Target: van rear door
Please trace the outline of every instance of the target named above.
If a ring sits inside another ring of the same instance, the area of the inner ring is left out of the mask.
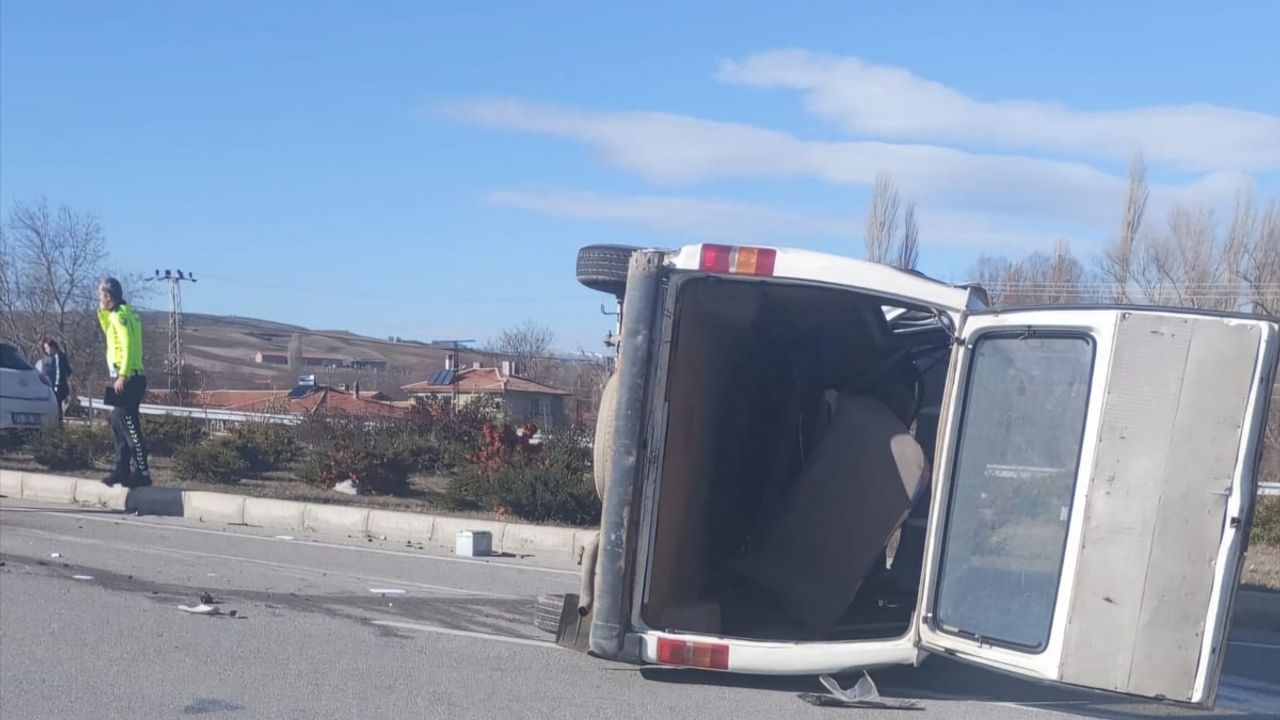
[[[1255,497],[1255,476],[1276,362],[1276,323],[1263,319],[1150,309],[1034,309],[970,314],[962,321],[944,409],[917,630],[921,648],[1042,680],[1147,697],[1211,706],[1219,677],[1227,625]]]

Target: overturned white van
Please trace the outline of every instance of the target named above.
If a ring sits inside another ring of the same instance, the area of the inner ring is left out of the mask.
[[[981,288],[949,285],[880,265],[799,250],[701,245],[668,252],[593,245],[579,255],[579,280],[622,297],[618,364],[601,407],[596,456],[603,511],[600,540],[584,563],[583,592],[566,606],[559,633],[583,632],[591,653],[609,659],[761,674],[818,674],[921,661],[923,653],[939,653],[1040,680],[1202,705],[1212,705],[1255,495],[1255,475],[1277,356],[1275,321],[1258,317],[1139,307],[988,308]]]

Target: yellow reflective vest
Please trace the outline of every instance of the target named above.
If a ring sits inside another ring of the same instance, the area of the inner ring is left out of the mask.
[[[128,304],[122,304],[113,310],[98,309],[98,318],[106,339],[106,358],[112,377],[122,374],[126,377],[143,372],[142,342],[142,326],[138,315]]]

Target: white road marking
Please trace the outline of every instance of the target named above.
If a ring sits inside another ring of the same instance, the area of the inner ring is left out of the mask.
[[[391,585],[402,585],[416,588],[469,596],[478,596],[502,599],[521,599],[521,596],[487,592],[455,587],[413,582],[404,580],[346,573],[329,569],[321,569],[244,557],[197,551],[160,548],[65,535],[31,528],[10,528],[9,532],[18,531],[74,542],[127,549],[133,551],[173,557],[192,557],[209,558],[264,566],[309,579],[323,573],[329,576],[358,580],[367,587],[369,581]]]
[[[318,541],[294,541],[297,545],[312,546],[435,561],[453,562],[508,569],[566,575],[577,577],[581,573],[575,570],[567,570],[504,562],[494,560],[472,559],[461,557],[415,553]],[[272,542],[282,542],[273,537],[191,527],[176,524],[154,523],[131,519],[124,515],[93,515],[42,510],[28,510],[20,508],[12,508],[16,510],[107,523],[120,523],[155,529],[163,529]]]
[[[1233,640],[1228,640],[1227,644],[1248,647],[1280,650],[1280,644]]]
[[[553,649],[560,649],[554,642],[476,632],[435,626],[393,621],[374,620],[369,622],[374,625],[384,626],[463,637],[488,640]]]

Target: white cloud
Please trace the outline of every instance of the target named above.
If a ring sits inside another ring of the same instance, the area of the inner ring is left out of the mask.
[[[1109,226],[1118,222],[1126,181],[1085,164],[1012,155],[983,154],[930,145],[869,142],[805,141],[787,133],[738,124],[663,113],[602,113],[513,100],[476,100],[453,104],[447,110],[456,117],[475,124],[567,138],[584,143],[598,151],[608,163],[661,184],[690,184],[724,178],[761,177],[810,178],[836,184],[870,185],[879,171],[891,171],[906,196],[925,206],[1026,216],[1040,223]],[[1177,197],[1217,202],[1232,195],[1247,175],[1215,174],[1183,187],[1153,186],[1153,206]],[[1237,184],[1227,190],[1228,180]]]
[[[800,243],[816,237],[852,237],[860,232],[860,224],[854,220],[819,216],[792,210],[784,210],[716,199],[704,199],[666,195],[620,195],[568,189],[535,189],[531,190],[506,190],[490,193],[486,200],[491,204],[527,210],[565,218],[621,222],[637,225],[659,232],[699,239],[736,239]]]
[[[691,241],[717,240],[764,243],[782,246],[813,247],[815,240],[840,240],[848,243],[846,254],[857,254],[861,247],[863,208],[852,208],[848,217],[836,217],[724,200],[667,195],[624,195],[558,188],[495,191],[486,198],[490,204],[520,209],[557,217],[628,224]],[[930,248],[960,248],[991,252],[1017,253],[1048,248],[1064,233],[1029,226],[1015,217],[923,207],[918,212],[922,240]]]
[[[1280,168],[1280,116],[1203,104],[1176,105],[1093,112],[1074,110],[1058,104],[1023,100],[979,101],[945,85],[918,77],[902,67],[869,64],[857,58],[814,53],[802,50],[780,50],[722,62],[715,77],[724,82],[759,87],[781,87],[802,91],[807,105],[813,112],[859,134],[899,140],[974,144],[981,147],[1050,152],[1082,157],[1125,160],[1140,149],[1153,164],[1193,171],[1262,171]]]

